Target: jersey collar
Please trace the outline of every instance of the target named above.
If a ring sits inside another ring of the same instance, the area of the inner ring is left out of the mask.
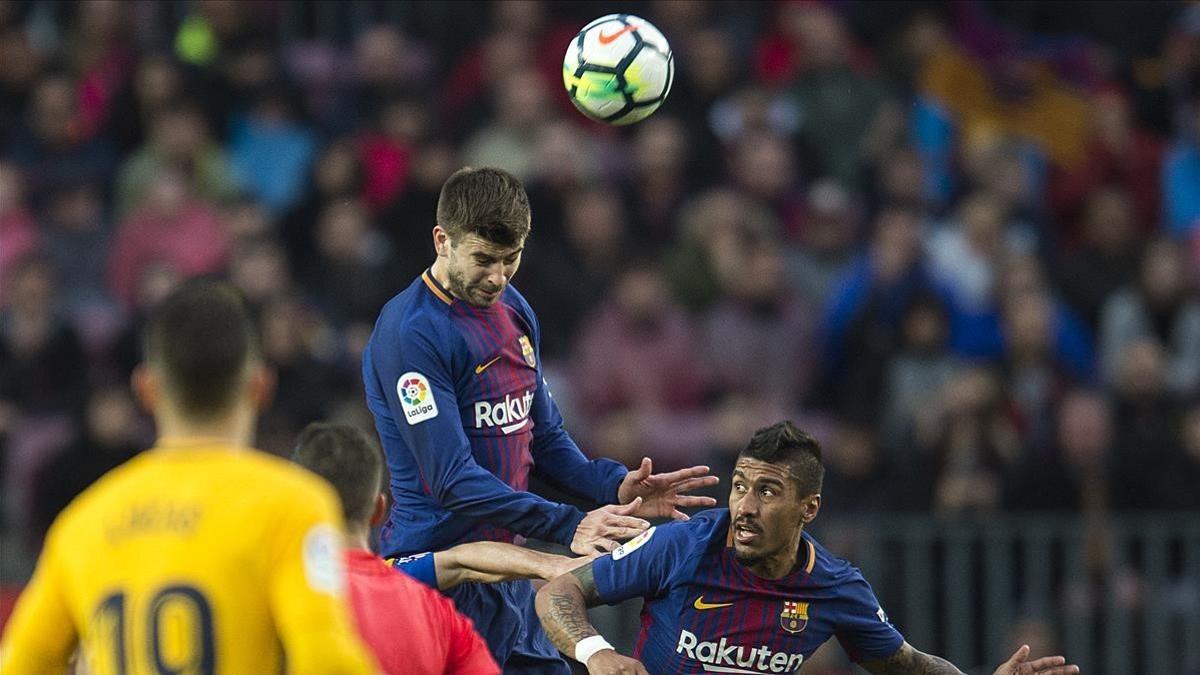
[[[448,305],[452,305],[454,301],[453,295],[438,282],[432,273],[431,267],[422,273],[422,279],[431,292],[443,302]]]

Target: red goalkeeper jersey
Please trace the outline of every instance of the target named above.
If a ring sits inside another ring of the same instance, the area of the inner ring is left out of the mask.
[[[469,619],[459,613],[448,599],[405,574],[390,567],[380,558],[364,550],[347,550],[346,567],[348,594],[359,631],[363,639],[373,651],[384,672],[391,674],[466,674],[498,675],[501,671]]]

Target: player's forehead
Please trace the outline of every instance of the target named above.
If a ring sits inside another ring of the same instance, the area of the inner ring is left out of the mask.
[[[739,457],[734,467],[733,476],[735,480],[742,480],[753,483],[763,481],[777,482],[787,486],[792,479],[792,474],[790,469],[786,464],[768,462],[748,457]]]
[[[456,245],[467,255],[478,255],[501,258],[508,257],[523,250],[524,246],[524,240],[512,246],[503,246],[483,238],[473,233],[466,233]]]

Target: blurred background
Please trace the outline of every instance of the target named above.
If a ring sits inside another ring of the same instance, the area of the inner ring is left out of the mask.
[[[828,468],[822,516],[812,528],[830,549],[860,565],[908,641],[971,669],[990,670],[1022,640],[1041,653],[1065,653],[1087,673],[1200,673],[1200,3],[1168,2],[550,2],[0,1],[0,616],[7,615],[56,513],[90,482],[151,443],[154,431],[127,388],[143,317],[183,278],[224,274],[244,291],[258,314],[266,355],[279,371],[279,395],[261,422],[259,446],[283,455],[306,422],[328,418],[373,430],[359,381],[360,354],[381,306],[433,261],[430,233],[440,183],[460,165],[500,165],[524,179],[533,205],[533,233],[516,283],[541,317],[545,368],[570,429],[588,453],[631,463],[648,454],[660,470],[704,461],[724,476],[754,428],[790,417],[822,439]],[[653,21],[673,45],[677,76],[668,102],[647,121],[620,130],[587,121],[570,106],[561,84],[565,44],[587,20],[623,10]],[[638,624],[635,605],[596,612],[604,630],[627,648]],[[832,644],[804,667],[808,674],[857,673]]]

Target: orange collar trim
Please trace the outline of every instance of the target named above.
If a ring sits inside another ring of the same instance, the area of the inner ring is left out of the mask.
[[[428,268],[422,275],[422,279],[429,289],[443,302],[448,305],[453,304],[453,300],[450,295],[433,277]]]

